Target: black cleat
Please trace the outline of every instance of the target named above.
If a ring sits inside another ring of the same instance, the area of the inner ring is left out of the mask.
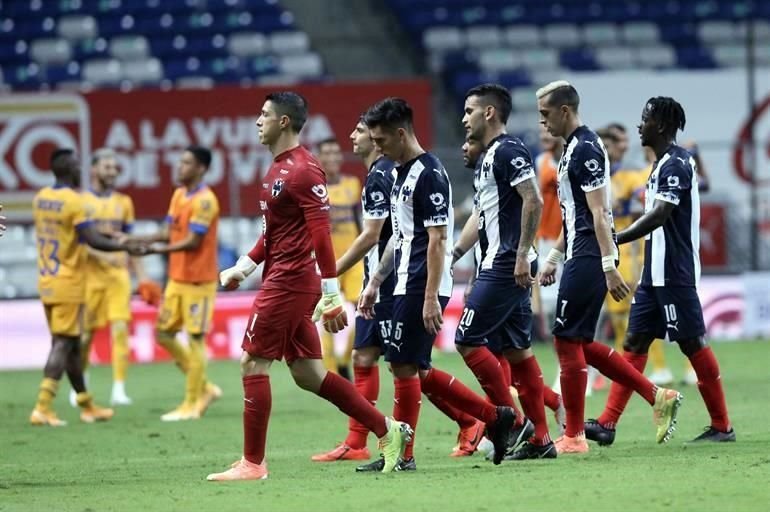
[[[525,441],[521,446],[512,453],[505,456],[503,460],[507,461],[516,460],[556,458],[557,456],[557,451],[553,442],[549,442],[544,445],[538,445],[534,444],[529,441]]]
[[[520,426],[512,428],[509,437],[505,455],[510,455],[514,453],[517,448],[533,436],[535,432],[535,428],[533,423],[528,418],[524,418],[524,422]]]
[[[697,443],[705,441],[714,442],[736,442],[736,435],[733,428],[732,428],[727,432],[720,431],[710,426],[704,429],[704,432],[689,442],[690,443]]]
[[[379,459],[363,465],[357,466],[355,470],[357,472],[381,472],[384,467],[384,458],[380,457]],[[399,461],[393,471],[413,471],[417,469],[414,457],[405,460],[400,458]]]
[[[508,446],[512,428],[515,422],[516,415],[512,408],[509,407],[497,406],[497,418],[494,422],[487,425],[487,435],[492,442],[494,447],[493,463],[496,465],[500,464],[506,452]]]
[[[595,441],[601,446],[609,446],[613,444],[616,432],[615,429],[610,429],[603,426],[596,419],[588,419],[584,424],[585,436],[587,440]]]

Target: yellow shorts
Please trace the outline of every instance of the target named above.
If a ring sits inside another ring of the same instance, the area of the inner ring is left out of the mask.
[[[184,328],[187,333],[194,335],[204,334],[208,332],[213,316],[213,310],[217,287],[217,281],[197,284],[179,282],[170,280],[165,288],[163,300],[156,325],[157,330],[176,333]]]
[[[362,290],[363,278],[364,270],[362,262],[358,262],[339,278],[341,290],[344,297],[348,302],[357,303]]]
[[[78,337],[82,335],[83,312],[83,304],[79,303],[67,303],[47,304],[43,304],[47,321],[51,334],[65,336]]]
[[[109,283],[87,281],[86,290],[85,313],[85,330],[93,330],[105,326],[108,322],[119,321],[127,321],[131,320],[130,305],[131,286],[128,272],[122,272],[112,275]]]

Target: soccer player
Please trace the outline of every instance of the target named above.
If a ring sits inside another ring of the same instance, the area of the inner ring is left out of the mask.
[[[338,259],[347,252],[362,230],[362,224],[360,204],[362,191],[360,182],[357,177],[341,174],[343,155],[337,139],[331,138],[319,142],[317,146],[318,159],[326,175],[329,198],[333,249]],[[335,335],[324,330],[321,334],[323,359],[326,368],[337,373],[350,380],[350,360],[355,337],[355,326],[351,326],[347,331],[346,343],[341,347],[341,352],[338,357],[335,348]],[[342,273],[338,272],[341,290],[345,300],[355,308],[361,289],[364,270],[360,259],[353,261],[351,268]]]
[[[76,401],[81,410],[80,420],[87,423],[110,420],[114,410],[96,406],[87,390],[82,371],[81,346],[81,319],[86,287],[86,247],[81,241],[100,251],[130,251],[134,254],[142,254],[138,244],[122,243],[109,239],[99,233],[87,215],[85,201],[77,189],[80,182],[80,167],[74,153],[71,149],[57,149],[51,154],[50,163],[56,181],[54,186],[41,189],[33,199],[33,212],[38,252],[37,262],[39,273],[38,288],[52,339],[52,344],[44,370],[44,378],[41,383],[36,404],[30,418],[31,425],[65,426],[66,422],[58,418],[52,406],[62,376],[65,371],[76,394]]]
[[[217,287],[217,231],[220,208],[216,195],[202,180],[211,163],[211,151],[201,146],[190,146],[182,153],[177,170],[177,179],[181,186],[176,189],[171,200],[164,228],[159,233],[135,238],[152,243],[150,251],[169,255],[168,281],[156,325],[156,339],[171,355],[186,378],[184,400],[177,408],[161,416],[162,421],[182,421],[199,419],[213,401],[222,395],[221,389],[206,380],[206,354],[205,337],[210,327]],[[188,337],[188,347],[182,346],[176,335],[184,327]]]
[[[452,253],[457,259],[470,249],[469,244],[479,244],[481,251],[477,278],[466,302],[455,336],[457,349],[494,404],[516,408],[509,390],[509,381],[514,383],[525,411],[534,424],[518,413],[513,447],[522,446],[512,454],[512,459],[541,458],[555,458],[557,453],[549,435],[544,406],[542,373],[531,349],[532,314],[530,304],[530,288],[533,282],[532,264],[538,257],[533,245],[540,221],[542,202],[530,153],[520,140],[507,134],[505,126],[511,111],[511,98],[508,90],[497,84],[484,84],[470,89],[466,94],[462,122],[467,134],[484,145],[485,152],[474,178],[476,192],[474,208],[461,237]],[[503,355],[510,365],[510,374],[506,375],[493,350]]]
[[[711,424],[693,441],[732,442],[736,437],[728,416],[718,363],[704,337],[705,328],[701,306],[696,287],[700,276],[699,237],[700,202],[695,159],[676,142],[676,133],[685,127],[685,113],[681,105],[671,97],[654,97],[647,102],[643,110],[639,127],[641,143],[654,151],[657,158],[647,184],[644,215],[618,234],[618,242],[623,244],[645,237],[645,254],[642,278],[634,297],[628,331],[624,346],[624,358],[639,371],[644,371],[649,346],[656,337],[663,338],[667,333],[670,340],[677,342],[682,353],[689,359],[698,377],[698,387],[711,418]],[[587,437],[604,445],[613,444],[615,428],[632,392],[619,383],[613,382],[604,412],[597,420],[589,420],[585,425]]]
[[[536,93],[541,122],[551,134],[566,139],[566,148],[559,164],[559,194],[563,215],[563,228],[555,248],[550,251],[541,274],[541,284],[546,286],[555,283],[556,266],[564,257],[565,261],[557,298],[557,313],[553,329],[556,349],[561,369],[561,390],[566,413],[566,431],[555,443],[558,453],[584,453],[589,450],[583,426],[588,363],[606,376],[631,388],[642,396],[653,407],[657,430],[657,443],[667,442],[673,433],[677,413],[682,397],[677,391],[656,387],[614,350],[599,342],[593,342],[602,303],[608,291],[615,300],[622,300],[630,291],[616,267],[618,254],[612,227],[609,160],[604,146],[596,133],[581,123],[578,112],[579,96],[574,87],[567,81],[555,81],[539,89]]]
[[[391,195],[391,219],[394,233],[375,273],[371,277],[359,301],[359,308],[365,317],[374,318],[374,307],[378,291],[387,276],[396,270],[391,338],[385,355],[393,373],[395,390],[394,417],[416,427],[421,404],[421,391],[430,397],[434,396],[486,423],[496,450],[494,463],[499,464],[502,459],[510,431],[517,417],[511,407],[497,407],[487,402],[453,376],[431,367],[431,352],[434,340],[443,322],[442,314],[452,290],[451,253],[446,246],[446,239],[453,229],[452,191],[446,170],[435,156],[423,150],[414,132],[412,108],[402,98],[387,98],[372,106],[365,115],[365,121],[371,132],[372,140],[385,156],[398,163],[396,180]],[[413,443],[409,443],[399,466],[401,470],[416,470],[413,454]],[[382,459],[358,468],[363,471],[376,469],[382,465]]]
[[[125,390],[125,381],[129,360],[128,323],[131,317],[129,303],[131,294],[128,255],[121,253],[107,253],[89,249],[86,267],[86,300],[84,330],[81,352],[84,373],[88,366],[94,330],[109,324],[112,346],[113,385],[111,395],[111,405],[128,405],[132,403]],[[119,171],[114,152],[109,149],[100,149],[93,154],[91,172],[91,188],[83,193],[88,214],[97,230],[108,237],[119,233],[129,233],[134,222],[134,206],[130,197],[114,190]],[[159,305],[161,289],[158,284],[148,279],[140,258],[134,257],[129,260],[139,283],[138,291],[148,304]],[[73,389],[70,398],[71,403],[75,403],[75,394]]]
[[[285,359],[298,386],[327,400],[378,436],[385,459],[381,472],[388,473],[394,469],[411,434],[409,425],[385,417],[347,380],[325,369],[321,361],[320,339],[312,318],[322,319],[325,327],[335,333],[348,324],[337,281],[334,255],[330,235],[329,205],[324,173],[314,156],[299,144],[299,133],[307,118],[307,101],[295,92],[275,92],[267,96],[257,122],[260,140],[274,156],[274,161],[263,180],[263,188],[260,198],[264,227],[263,234],[248,255],[241,256],[235,266],[220,272],[222,286],[233,289],[264,261],[263,284],[256,297],[242,344],[241,370],[244,390],[244,456],[224,472],[211,474],[207,478],[212,481],[265,479],[269,475],[265,455],[267,430],[272,401],[269,372],[273,361]]]

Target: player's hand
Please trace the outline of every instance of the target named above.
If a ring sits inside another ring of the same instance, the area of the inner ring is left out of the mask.
[[[605,272],[605,276],[608,290],[615,301],[620,302],[630,293],[630,288],[620,274],[617,269],[612,269],[611,271]]]
[[[334,333],[338,332],[348,325],[347,315],[343,303],[336,278],[332,279],[322,279],[322,296],[315,309],[312,318],[314,322],[321,320],[325,329],[329,332]]]
[[[365,319],[370,320],[375,319],[375,313],[374,309],[378,296],[378,287],[374,286],[371,280],[365,289],[364,289],[359,298],[357,309]]]
[[[556,273],[557,267],[555,263],[550,262],[546,261],[540,273],[540,277],[539,281],[541,286],[549,286],[555,283],[556,279]]]
[[[228,291],[234,290],[238,288],[241,282],[257,268],[257,264],[247,255],[241,255],[234,266],[221,271],[219,276],[221,285]]]
[[[517,255],[514,272],[514,277],[518,286],[525,288],[529,288],[535,283],[535,279],[531,274],[531,265],[526,255],[521,257]]]
[[[134,240],[129,240],[125,242],[119,242],[131,256],[142,256],[146,255],[150,252],[147,244]]]
[[[423,320],[426,331],[430,334],[435,336],[441,329],[443,321],[441,306],[437,296],[424,299],[423,314]]]
[[[158,306],[162,295],[162,291],[160,285],[155,281],[147,279],[140,282],[138,285],[137,291],[143,301],[149,305]]]

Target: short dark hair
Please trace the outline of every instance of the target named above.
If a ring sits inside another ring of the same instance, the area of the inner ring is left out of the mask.
[[[390,130],[402,128],[413,131],[413,111],[409,104],[402,98],[394,97],[390,97],[382,100],[370,107],[364,115],[364,122],[370,128],[379,126]]]
[[[570,84],[554,88],[553,90],[548,93],[548,105],[559,107],[563,105],[566,105],[576,112],[578,111],[580,100],[578,93],[574,86]]]
[[[648,115],[664,128],[663,134],[670,139],[674,139],[678,130],[684,130],[686,119],[684,110],[680,103],[670,97],[659,96],[651,98],[647,101],[648,108]]]
[[[185,148],[185,150],[191,153],[194,157],[197,162],[202,165],[207,169],[208,169],[212,160],[212,155],[211,151],[207,148],[202,146],[196,145],[191,145]]]
[[[625,125],[619,122],[612,122],[608,124],[606,128],[609,130],[613,130],[618,131],[625,134],[627,131]]]
[[[508,89],[498,84],[490,83],[486,83],[473,87],[467,91],[464,98],[466,100],[472,96],[476,96],[487,105],[493,106],[499,115],[500,120],[503,124],[507,123],[509,117],[512,110],[512,102],[511,95]]]
[[[616,133],[608,126],[603,128],[598,129],[596,133],[603,141],[611,141],[617,143],[619,139]]]
[[[321,148],[325,145],[332,144],[340,145],[338,140],[334,137],[328,137],[316,143],[316,146],[320,152]]]
[[[285,115],[289,117],[292,131],[299,133],[303,127],[308,117],[308,103],[306,99],[298,93],[291,91],[282,91],[280,92],[274,92],[266,95],[265,100],[272,102],[276,111],[279,116]]]
[[[56,170],[57,166],[60,164],[59,160],[66,156],[74,156],[75,152],[73,149],[67,148],[57,148],[51,153],[49,161],[50,166],[52,170]]]

